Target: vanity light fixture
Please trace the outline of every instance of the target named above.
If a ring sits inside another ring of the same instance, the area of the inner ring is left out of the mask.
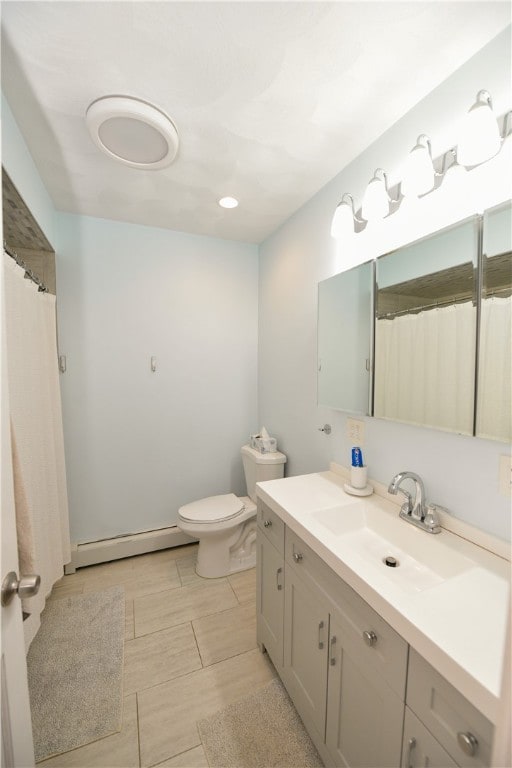
[[[499,152],[501,145],[501,138],[497,120],[493,110],[491,96],[487,90],[479,90],[476,101],[464,118],[461,128],[461,133],[457,153],[458,162],[464,166],[471,167],[478,165],[490,159]]]
[[[402,181],[389,190],[386,173],[381,169],[376,170],[365,191],[360,212],[356,213],[352,195],[345,193],[335,211],[331,226],[331,237],[346,244],[353,234],[361,232],[370,220],[381,220],[390,216],[400,207],[403,197],[414,198],[423,197],[441,187],[448,198],[462,196],[469,200],[465,184],[468,172],[483,173],[485,177],[496,173],[500,184],[508,183],[503,178],[502,169],[508,157],[512,157],[512,111],[508,112],[498,120],[493,112],[491,95],[485,90],[479,90],[475,103],[465,117],[462,128],[462,135],[458,146],[433,159],[430,140],[425,134],[421,134],[407,158]],[[476,172],[476,166],[493,166]],[[499,154],[501,159],[488,163]],[[447,161],[451,159],[451,163],[447,168]]]
[[[429,192],[434,188],[435,180],[435,172],[432,159],[431,146],[430,140],[424,133],[418,137],[417,142],[409,154],[405,163],[403,179],[401,183],[401,191],[404,196],[420,196]]]
[[[366,221],[382,219],[386,217],[390,211],[390,198],[387,185],[387,176],[383,169],[378,168],[375,172],[366,189],[363,197],[361,213],[363,217]]]
[[[227,196],[218,200],[218,204],[222,207],[228,209],[236,208],[239,204],[238,200],[233,197]]]
[[[340,201],[335,210],[331,226],[331,236],[336,239],[342,239],[348,234],[353,234],[355,230],[355,225],[365,225],[365,221],[356,215],[353,196],[348,193],[344,193]]]
[[[99,98],[91,103],[86,112],[86,122],[92,139],[97,146],[109,156],[133,168],[148,170],[155,170],[169,166],[174,160],[178,151],[179,139],[175,125],[165,113],[156,107],[140,99],[128,96],[113,95]]]

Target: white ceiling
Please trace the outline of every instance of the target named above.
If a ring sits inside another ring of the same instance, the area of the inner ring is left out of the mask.
[[[249,242],[261,242],[394,122],[510,23],[510,2],[319,2],[206,2],[186,1],[48,2],[2,2],[2,87],[54,204],[58,210]],[[83,116],[91,101],[108,94],[136,95],[168,113],[177,126],[181,141],[178,157],[170,167],[157,171],[143,171],[124,166],[100,152],[89,137]],[[227,194],[239,198],[239,208],[222,210],[216,201]]]

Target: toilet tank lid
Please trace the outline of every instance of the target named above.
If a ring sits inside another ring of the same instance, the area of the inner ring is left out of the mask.
[[[242,454],[250,457],[256,464],[282,464],[286,463],[287,459],[286,455],[278,451],[275,452],[261,453],[248,445],[244,445],[241,449]]]
[[[244,501],[231,492],[230,494],[212,496],[195,501],[180,507],[178,511],[178,515],[182,520],[190,522],[198,522],[211,523],[226,520],[236,516],[244,509]]]

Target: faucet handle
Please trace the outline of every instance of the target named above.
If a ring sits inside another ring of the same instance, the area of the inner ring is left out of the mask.
[[[447,513],[446,509],[435,504],[427,504],[426,509],[425,516],[423,521],[426,527],[432,532],[440,532],[441,528],[438,512],[439,510]]]

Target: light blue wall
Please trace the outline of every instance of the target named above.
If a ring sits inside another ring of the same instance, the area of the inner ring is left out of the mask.
[[[317,283],[343,269],[343,254],[338,254],[329,233],[333,212],[343,193],[350,192],[360,201],[364,190],[375,169],[380,166],[390,173],[392,182],[399,180],[396,174],[420,133],[429,133],[434,147],[448,148],[456,143],[457,127],[481,87],[488,89],[494,97],[497,113],[501,114],[511,107],[510,82],[510,32],[510,28],[494,40],[406,115],[329,183],[260,247],[259,360],[259,418],[278,439],[279,446],[288,456],[287,473],[292,475],[323,470],[333,461],[346,465],[350,463],[351,444],[346,436],[346,414],[317,406]],[[499,456],[510,453],[510,445],[365,418],[365,458],[371,477],[386,484],[397,471],[414,470],[424,478],[429,498],[446,507],[457,517],[505,539],[511,539],[510,499],[499,493]],[[332,434],[328,436],[318,430],[326,422],[333,426]]]
[[[240,448],[257,427],[257,319],[258,247],[160,229],[58,213],[56,223],[59,348],[67,357],[67,373],[61,377],[72,541],[84,541],[173,525],[181,505],[205,496],[227,492],[245,493]],[[156,356],[157,370],[153,373],[150,367],[151,356]]]
[[[61,378],[71,533],[72,542],[93,540],[174,524],[179,506],[203,496],[230,492],[245,493],[240,447],[257,428],[257,333],[258,251],[257,246],[56,212],[6,100],[2,99],[2,163],[56,252],[58,307],[59,351],[67,356],[67,371]],[[157,356],[157,373],[150,372],[150,357]]]

